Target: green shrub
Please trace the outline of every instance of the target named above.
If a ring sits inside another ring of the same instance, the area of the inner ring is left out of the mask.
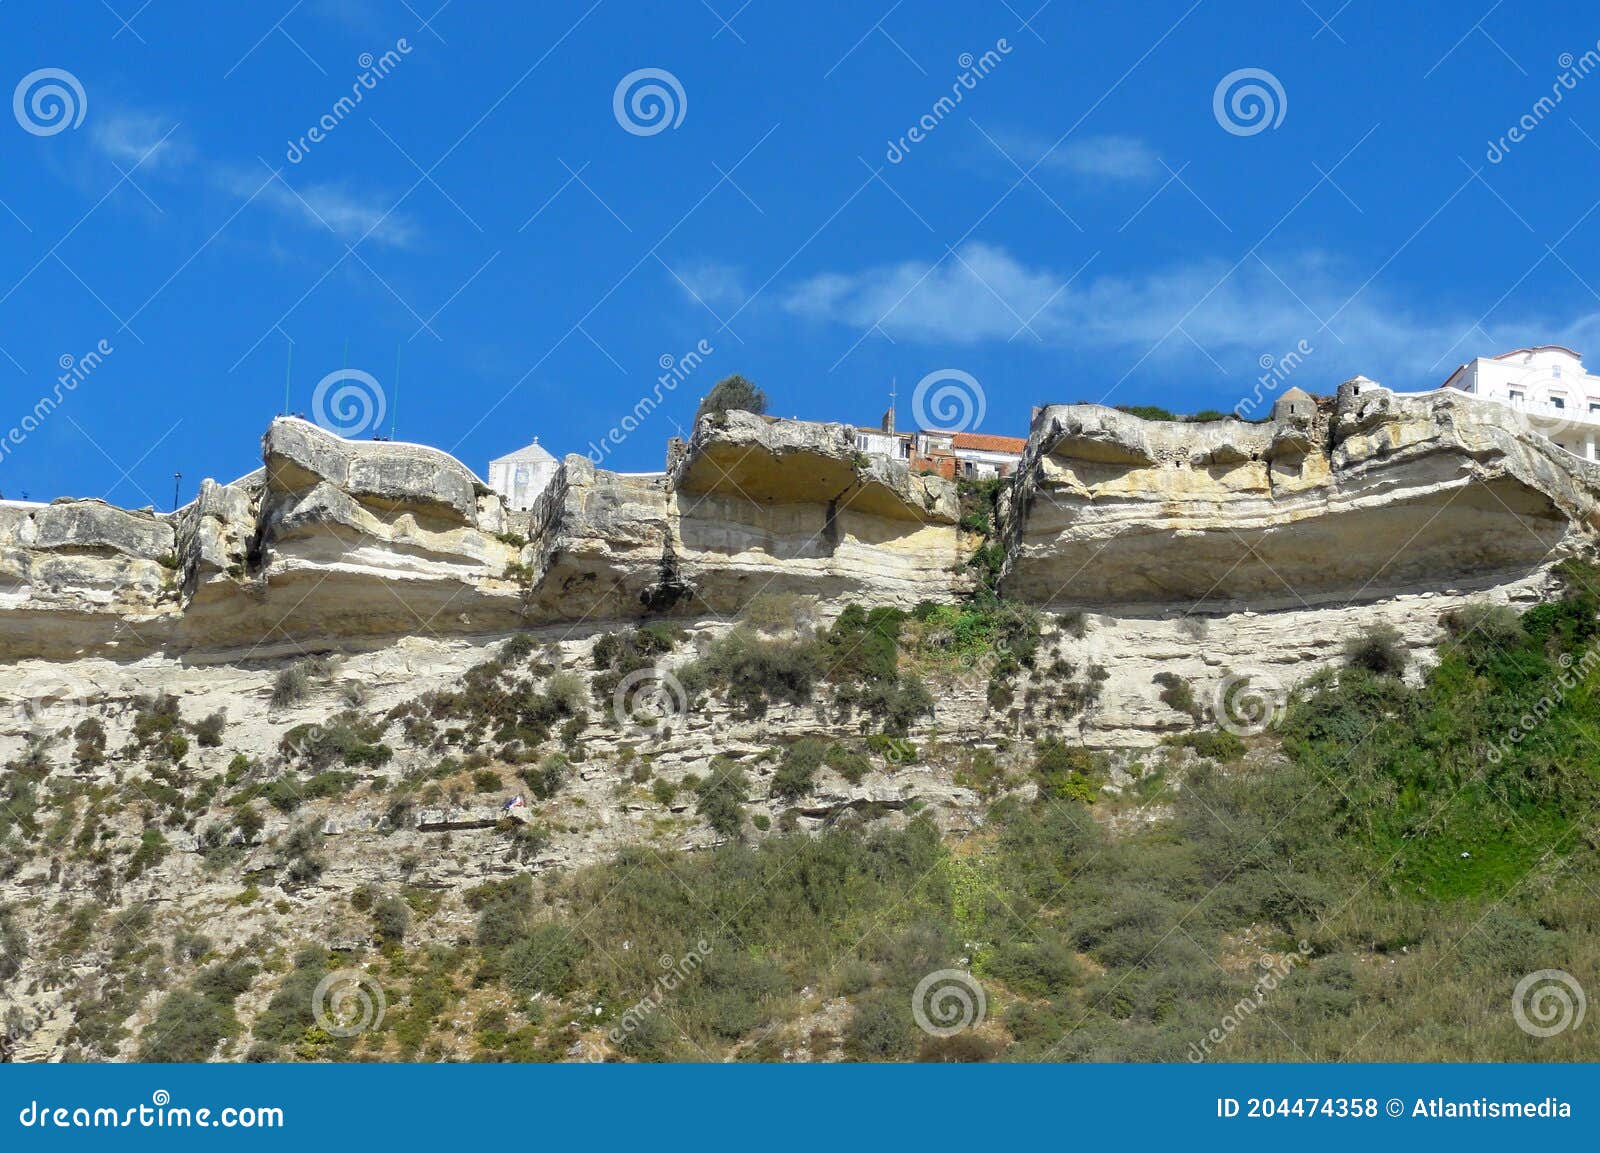
[[[203,1062],[210,1058],[221,1041],[236,1034],[240,1026],[230,1007],[194,991],[181,989],[168,995],[162,1003],[156,1017],[144,1030],[139,1056],[144,1062]]]
[[[803,738],[787,747],[772,782],[772,796],[787,800],[793,800],[812,791],[816,774],[822,766],[827,749],[826,742],[813,738]]]
[[[883,1061],[903,1059],[911,1055],[922,1036],[912,1017],[910,997],[900,993],[885,991],[868,995],[857,1002],[843,1037],[845,1052],[859,1061]]]
[[[210,714],[192,727],[201,747],[220,747],[222,743],[222,737],[226,724],[226,717],[221,711]]]
[[[1241,759],[1246,750],[1243,741],[1235,734],[1226,730],[1219,729],[1175,735],[1164,738],[1163,743],[1174,746],[1191,748],[1200,756],[1222,763],[1230,763]]]
[[[1202,716],[1202,711],[1194,695],[1192,686],[1188,679],[1168,671],[1164,671],[1153,676],[1153,682],[1162,687],[1158,699],[1177,711],[1185,713],[1197,721]]]
[[[1364,634],[1347,640],[1344,649],[1345,660],[1350,667],[1363,669],[1376,675],[1399,677],[1404,671],[1410,655],[1403,638],[1394,626],[1384,623],[1370,626]]]
[[[698,800],[697,812],[714,831],[724,836],[736,836],[741,829],[744,803],[748,800],[749,790],[747,777],[736,762],[720,757],[713,760],[707,777],[697,785]]]
[[[1097,799],[1099,778],[1102,774],[1094,754],[1081,747],[1069,747],[1056,738],[1050,738],[1036,746],[1033,772],[1039,786],[1040,798],[1048,800],[1071,800],[1091,805]]]
[[[871,761],[866,755],[839,743],[834,743],[828,747],[825,757],[826,765],[838,773],[851,784],[858,784],[872,769]]]
[[[391,895],[379,899],[372,905],[372,914],[375,933],[383,943],[396,945],[402,944],[409,929],[411,921],[410,908],[402,898]]]
[[[760,415],[766,413],[768,401],[765,393],[751,381],[739,374],[733,374],[718,381],[702,399],[695,415],[695,421],[709,414],[720,414],[732,410],[740,410]]]
[[[28,955],[28,942],[27,937],[9,908],[0,908],[0,980],[7,980],[17,975]]]
[[[565,785],[571,775],[572,769],[569,760],[559,753],[553,753],[544,757],[537,766],[525,766],[520,774],[537,800],[547,800],[555,796]]]

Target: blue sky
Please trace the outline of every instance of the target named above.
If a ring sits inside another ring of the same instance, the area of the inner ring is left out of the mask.
[[[382,432],[447,448],[473,467],[536,436],[555,452],[585,452],[656,389],[661,362],[706,344],[705,360],[605,457],[610,467],[648,471],[714,379],[738,371],[764,386],[778,415],[875,423],[897,377],[901,426],[913,424],[912,388],[931,372],[965,372],[983,393],[982,431],[1025,435],[1030,405],[1085,400],[1227,410],[1253,391],[1263,363],[1305,345],[1292,382],[1319,393],[1358,371],[1405,390],[1436,386],[1460,360],[1531,342],[1564,342],[1591,353],[1600,323],[1595,246],[1600,233],[1600,70],[1585,74],[1600,22],[1584,3],[1162,2],[1100,6],[1036,1],[785,3],[733,0],[511,4],[384,0],[218,5],[159,0],[10,0],[0,11],[0,78],[62,85],[69,124],[23,101],[0,125],[0,492],[170,505],[174,475],[231,479],[255,467],[259,433],[284,404],[311,415],[318,381],[343,368],[368,373],[384,397]],[[614,101],[623,78],[643,68],[671,74],[669,124]],[[1243,68],[1270,105],[1267,124],[1231,109],[1220,82]],[[103,343],[109,350],[70,390],[56,378]],[[42,396],[61,401],[14,436]]]

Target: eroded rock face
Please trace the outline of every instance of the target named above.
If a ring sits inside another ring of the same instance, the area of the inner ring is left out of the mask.
[[[830,606],[950,601],[972,588],[967,562],[980,539],[962,531],[956,485],[859,452],[848,425],[772,420],[738,412],[703,418],[671,473],[644,477],[611,473],[570,455],[534,509],[511,512],[456,459],[426,446],[343,440],[299,419],[274,420],[263,440],[263,468],[227,486],[205,481],[195,502],[173,514],[117,509],[101,501],[0,502],[0,660],[238,649],[410,636],[485,635],[538,624],[737,614],[760,592],[808,593]],[[1407,396],[1356,379],[1332,401],[1285,395],[1268,422],[1155,423],[1096,405],[1042,409],[1000,518],[1004,591],[1032,604],[1136,616],[1304,609],[1442,589],[1488,590],[1534,577],[1596,532],[1600,468],[1556,447],[1503,407],[1452,391]]]
[[[739,411],[703,418],[670,480],[675,494],[673,549],[682,576],[704,610],[734,613],[759,592],[808,592],[839,603],[855,600],[909,607],[922,599],[947,600],[971,586],[958,570],[976,543],[961,540],[957,486],[942,477],[914,474],[901,462],[859,453],[849,426],[772,420]]]
[[[1183,606],[1207,610],[1296,608],[1452,587],[1489,588],[1525,578],[1591,537],[1600,471],[1521,426],[1510,409],[1450,390],[1407,397],[1357,380],[1315,410],[1258,424],[1224,421],[1198,425],[1147,421],[1097,406],[1056,406],[1039,413],[1007,511],[1004,586],[1010,595],[1036,603],[1078,607]]]
[[[455,458],[426,446],[344,440],[300,419],[276,419],[263,437],[263,469],[227,486],[205,480],[195,502],[171,515],[123,510],[92,500],[0,507],[0,659],[234,649],[414,635],[489,634],[546,622],[632,619],[650,613],[735,613],[760,591],[787,591],[908,606],[922,599],[948,599],[963,588],[957,497],[951,482],[912,475],[902,464],[858,455],[846,426],[770,421],[738,413],[703,421],[678,470],[670,476],[628,476],[595,469],[585,457],[569,456],[534,510],[511,512]]]

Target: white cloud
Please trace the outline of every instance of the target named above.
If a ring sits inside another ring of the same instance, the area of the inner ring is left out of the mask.
[[[1101,183],[1148,182],[1164,172],[1157,151],[1138,138],[1114,134],[1074,137],[1051,149],[1052,141],[1025,133],[1003,131],[990,134],[994,142],[1021,168],[1058,172],[1086,182]],[[1008,163],[1004,170],[1015,175]]]
[[[229,170],[221,174],[221,181],[235,194],[245,196],[256,194],[257,202],[265,204],[287,218],[324,233],[331,231],[341,239],[352,244],[365,237],[381,244],[399,248],[410,247],[418,237],[417,224],[408,216],[392,209],[393,201],[388,198],[358,193],[339,183],[295,185],[285,176],[270,179],[265,168],[257,170]]]
[[[697,303],[702,302],[714,309],[736,306],[744,302],[748,294],[743,270],[737,266],[708,259],[701,259],[678,265],[671,265],[674,282],[689,298]]]
[[[1060,170],[1084,178],[1112,181],[1141,181],[1151,179],[1163,171],[1157,153],[1141,140],[1129,137],[1109,135],[1070,140],[1046,156],[1042,167]]]
[[[1010,341],[1118,356],[1106,384],[1146,356],[1158,363],[1205,356],[1248,376],[1261,355],[1279,355],[1306,339],[1329,370],[1393,375],[1396,388],[1431,387],[1462,359],[1523,344],[1600,333],[1600,316],[1582,316],[1563,326],[1496,318],[1475,329],[1473,315],[1422,314],[1315,253],[1269,258],[1271,267],[1252,257],[1237,267],[1223,261],[1198,261],[1135,275],[1094,275],[1093,265],[1068,286],[1072,272],[1025,264],[1000,247],[972,242],[940,263],[910,262],[873,267],[854,273],[826,272],[791,287],[780,300],[790,314],[865,332],[875,327],[894,341],[963,345]]]
[[[180,167],[190,159],[190,153],[174,131],[177,122],[172,118],[133,109],[121,109],[94,118],[91,139],[96,147],[126,171],[138,163],[141,172]]]

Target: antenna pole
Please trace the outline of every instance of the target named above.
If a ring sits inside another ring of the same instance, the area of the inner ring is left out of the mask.
[[[173,511],[177,510],[179,499],[182,474],[179,472],[174,474],[174,494],[172,506]]]
[[[400,383],[400,360],[401,344],[397,342],[395,357],[394,384],[393,388],[394,396],[391,408],[391,433],[390,438],[391,442],[395,440],[397,431],[398,402]]]
[[[288,417],[291,407],[292,356],[293,346],[293,341],[285,335],[288,345],[286,366],[284,404],[283,415]]]

